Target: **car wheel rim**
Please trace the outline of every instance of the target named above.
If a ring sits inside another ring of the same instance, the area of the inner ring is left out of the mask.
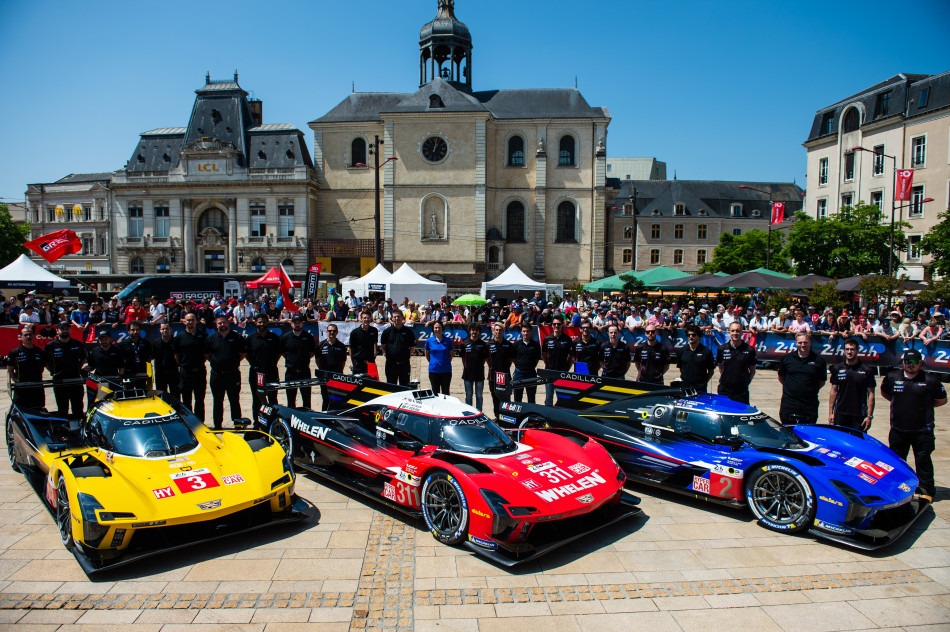
[[[446,480],[433,480],[428,487],[424,500],[426,512],[433,527],[442,534],[454,534],[458,529],[462,520],[462,512],[461,503],[454,486]]]
[[[807,495],[800,481],[784,472],[778,471],[770,471],[760,477],[753,487],[752,498],[763,518],[778,524],[793,524],[801,520],[808,510]]]
[[[545,420],[534,417],[528,417],[521,422],[520,427],[522,429],[531,429],[544,428],[547,426],[547,422]]]
[[[284,450],[290,456],[291,442],[289,434],[285,425],[282,421],[278,421],[271,427],[271,435],[275,440]]]
[[[61,478],[57,487],[56,521],[63,543],[69,545],[71,538],[71,515],[68,494],[65,484]]]
[[[5,432],[9,461],[11,466],[15,466],[15,457],[14,438],[12,426],[10,420],[7,419]]]

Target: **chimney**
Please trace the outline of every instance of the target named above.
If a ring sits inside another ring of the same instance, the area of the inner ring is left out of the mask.
[[[248,100],[248,105],[253,123],[256,127],[262,125],[262,102],[260,99],[250,98]]]

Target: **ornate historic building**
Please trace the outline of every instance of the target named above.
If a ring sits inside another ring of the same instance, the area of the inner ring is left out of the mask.
[[[437,16],[420,30],[419,89],[409,93],[352,93],[327,113],[309,124],[314,134],[314,161],[320,179],[319,234],[310,254],[332,272],[341,275],[358,274],[372,268],[374,251],[375,139],[379,138],[382,232],[385,264],[393,266],[406,261],[422,274],[454,280],[474,280],[493,275],[512,262],[536,278],[556,282],[587,281],[604,275],[606,137],[610,116],[605,108],[590,106],[576,89],[520,89],[473,91],[472,39],[468,28],[455,17],[453,0],[439,0]]]
[[[291,272],[305,270],[308,263],[308,243],[316,224],[317,181],[303,133],[290,124],[262,124],[262,105],[239,86],[236,72],[233,80],[215,81],[208,78],[198,91],[187,127],[157,128],[142,134],[129,162],[112,178],[115,272],[133,275],[164,273],[224,273],[250,278],[281,262]]]

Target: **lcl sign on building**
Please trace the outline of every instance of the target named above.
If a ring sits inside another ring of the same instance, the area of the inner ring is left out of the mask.
[[[192,160],[188,161],[188,176],[212,176],[219,177],[227,174],[227,159],[201,159],[199,160]]]

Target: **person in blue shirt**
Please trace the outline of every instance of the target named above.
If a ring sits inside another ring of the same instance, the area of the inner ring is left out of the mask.
[[[76,310],[72,310],[70,317],[71,322],[83,328],[89,321],[89,313],[87,303],[84,301],[80,301]]]
[[[444,327],[441,322],[437,321],[432,324],[433,335],[426,340],[424,352],[428,365],[429,377],[432,390],[435,394],[442,393],[449,396],[449,390],[452,374],[452,365],[453,343],[452,339],[444,335]]]

